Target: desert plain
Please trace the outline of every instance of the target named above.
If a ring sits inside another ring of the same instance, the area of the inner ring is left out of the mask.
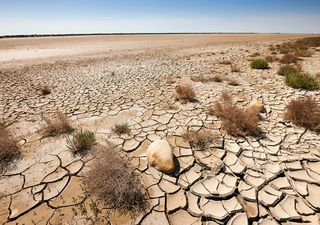
[[[17,141],[21,154],[8,168],[0,173],[0,224],[101,224],[124,225],[134,224],[149,225],[215,225],[219,224],[238,225],[273,225],[320,224],[320,138],[317,132],[294,125],[283,117],[286,106],[291,100],[309,95],[320,101],[320,90],[293,89],[285,84],[284,77],[277,74],[281,64],[278,60],[269,63],[269,69],[257,70],[250,68],[250,62],[255,58],[263,58],[272,55],[271,46],[314,35],[288,34],[195,34],[167,35],[142,35],[9,38],[0,39],[0,118]],[[73,155],[67,144],[71,133],[49,137],[43,135],[44,117],[51,118],[58,112],[65,114],[75,129],[87,129],[95,134],[98,145],[105,146],[111,144],[117,147],[119,153],[130,162],[146,193],[147,208],[137,215],[121,215],[96,206],[96,199],[85,191],[85,176],[97,159],[93,151],[83,155]],[[220,118],[208,113],[208,109],[218,100],[223,92],[229,93],[237,106],[243,108],[253,101],[263,102],[264,109],[258,124],[264,135],[237,137],[225,133]],[[148,163],[145,154],[151,143],[158,140],[166,140],[170,143],[177,165],[174,172],[167,174],[159,171]],[[210,131],[215,139],[204,148],[195,148],[182,135],[188,131]],[[299,63],[304,71],[314,75],[320,72],[320,47],[313,49],[313,56],[302,58]],[[176,96],[176,87],[182,84],[192,86],[196,94],[195,101],[179,101]],[[116,134],[113,128],[118,124],[128,124],[129,134]],[[220,77],[220,81],[202,81],[196,77]],[[51,91],[47,94],[40,93],[44,86]]]

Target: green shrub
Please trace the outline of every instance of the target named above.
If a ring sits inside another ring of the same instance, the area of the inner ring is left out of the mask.
[[[285,83],[289,86],[293,88],[298,88],[302,89],[311,90],[318,89],[319,87],[319,83],[316,78],[309,74],[304,72],[299,71],[297,72],[289,72],[285,74]]]
[[[300,72],[301,70],[302,69],[298,66],[286,65],[284,65],[280,67],[278,71],[278,74],[282,76],[285,76],[287,74]]]
[[[252,61],[251,64],[251,68],[256,69],[268,69],[269,67],[268,62],[266,60],[262,59],[256,59]]]
[[[67,140],[67,146],[70,151],[75,155],[80,154],[78,155],[84,156],[96,143],[96,138],[94,133],[90,131],[81,129],[73,134],[71,140],[69,137]]]
[[[120,124],[116,124],[112,129],[113,132],[118,135],[126,134],[130,135],[131,131],[127,122]]]

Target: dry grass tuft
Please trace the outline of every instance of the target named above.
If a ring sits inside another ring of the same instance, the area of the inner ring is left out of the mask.
[[[131,131],[130,127],[129,129],[129,124],[127,122],[120,124],[116,124],[112,129],[112,130],[115,134],[120,135],[125,134],[130,135]]]
[[[232,102],[231,96],[227,93],[225,91],[222,95],[221,100],[215,103],[215,104],[211,109],[210,107],[209,113],[216,116],[222,120],[222,125],[223,129],[225,129],[227,133],[233,136],[242,136],[251,135],[255,136],[260,134],[260,130],[258,126],[258,122],[260,117],[259,110],[257,107],[249,107],[245,109],[241,109],[234,105]]]
[[[175,77],[170,77],[172,76],[166,78],[166,83],[169,84],[174,84],[176,82],[174,78]]]
[[[230,65],[231,71],[232,72],[240,72],[240,68],[236,65],[232,64]]]
[[[20,157],[20,150],[16,143],[16,141],[6,127],[4,123],[0,123],[0,174],[8,168],[12,162]]]
[[[41,88],[40,91],[41,95],[43,95],[43,96],[51,94],[52,91],[50,87],[46,86],[45,86]]]
[[[71,124],[67,117],[61,112],[57,112],[56,114],[56,118],[51,120],[43,116],[42,117],[46,124],[46,128],[45,126],[43,129],[45,136],[46,137],[51,137],[59,135],[68,133],[72,133],[74,130],[74,129]]]
[[[312,130],[318,132],[320,132],[320,104],[316,102],[314,98],[313,98],[309,96],[307,97],[301,98],[294,100],[293,100],[287,105],[285,110],[284,119],[287,120],[292,121],[292,123],[298,126],[308,128],[306,129]]]
[[[232,79],[233,80],[229,80],[227,84],[231,86],[239,86],[240,85],[237,81]]]
[[[233,63],[231,61],[227,60],[226,60],[219,61],[219,64],[226,65],[230,65]]]
[[[275,56],[271,55],[267,56],[264,58],[268,61],[266,62],[274,62],[279,61],[279,58]]]
[[[189,84],[181,84],[176,87],[176,95],[177,93],[176,99],[178,100],[187,101],[191,101],[189,102],[195,101],[196,95],[196,93],[193,87]]]
[[[202,130],[198,131],[188,131],[182,135],[183,138],[187,141],[188,141],[191,146],[195,148],[204,149],[209,144],[213,141],[214,137],[213,133],[209,130]]]
[[[211,78],[213,77],[200,75],[198,76],[191,77],[191,80],[194,82],[203,82],[201,83],[211,82],[214,80]]]
[[[297,64],[297,63],[299,59],[297,56],[291,53],[287,53],[289,54],[286,54],[280,59],[280,63],[285,64]]]
[[[223,82],[223,78],[221,76],[217,75],[213,77],[213,81],[216,82]]]
[[[67,139],[67,146],[69,150],[74,154],[72,155],[77,155],[84,156],[95,144],[96,146],[96,138],[94,133],[90,131],[81,129],[73,134],[72,137]]]
[[[118,151],[113,147],[100,147],[96,162],[92,166],[85,179],[85,188],[87,193],[97,198],[97,201],[105,207],[122,215],[126,215],[128,214],[135,215],[146,210],[146,194],[139,179],[135,173],[133,168],[129,163],[126,158],[120,156]]]

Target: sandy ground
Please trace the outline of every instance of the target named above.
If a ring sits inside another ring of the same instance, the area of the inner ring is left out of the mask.
[[[44,137],[42,130],[45,124],[41,115],[51,118],[57,110],[65,113],[75,128],[87,129],[95,133],[99,144],[113,143],[130,161],[140,178],[147,193],[148,206],[145,212],[134,218],[111,215],[107,219],[113,225],[267,225],[286,225],[297,224],[320,225],[320,137],[317,133],[298,127],[283,119],[284,110],[289,101],[309,94],[320,100],[320,90],[306,91],[289,88],[277,73],[281,63],[272,61],[268,70],[254,70],[249,67],[253,55],[267,56],[271,54],[270,45],[302,36],[297,35],[156,35],[152,36],[61,37],[53,38],[8,39],[0,40],[0,119],[12,124],[8,127],[18,141],[22,156],[6,171],[0,175],[0,224],[11,225],[33,224],[42,225],[69,225],[108,224],[103,219],[107,214],[102,208],[97,217],[90,206],[97,200],[85,195],[83,177],[95,162],[95,154],[89,153],[85,156],[73,155],[67,147],[68,134],[55,137]],[[260,137],[237,138],[227,135],[221,126],[221,121],[216,117],[208,114],[208,110],[220,97],[223,91],[230,93],[237,107],[245,107],[253,100],[263,101],[266,110],[261,115],[260,127],[264,135]],[[142,157],[151,143],[160,139],[168,140],[179,163],[174,173],[167,175],[156,170]],[[193,148],[181,137],[186,130],[210,130],[216,138],[210,146],[201,150]],[[197,101],[186,103],[175,101],[175,87],[182,83],[188,83],[195,89]],[[320,72],[320,52],[315,50],[315,55],[300,61],[303,70],[315,74]],[[112,130],[113,125],[127,122],[132,132],[128,135],[117,135]],[[222,77],[222,82],[197,82],[190,79],[198,75]],[[221,61],[230,61],[239,68],[239,72],[232,72],[229,65],[221,64]],[[49,95],[42,95],[38,92],[44,85],[52,89]],[[237,81],[238,86],[230,86],[228,81]]]
[[[104,53],[109,54],[112,52],[136,50],[141,50],[150,48],[173,47],[212,45],[216,45],[228,43],[242,43],[250,41],[286,40],[305,36],[307,35],[290,35],[283,34],[279,35],[271,34],[222,34],[202,35],[204,34],[195,35],[189,34],[191,35],[138,35],[132,36],[128,35],[114,36],[90,36],[68,37],[50,37],[28,38],[0,39],[0,62],[14,63],[23,61],[29,59],[28,63],[31,63],[30,59],[37,60],[47,58],[59,58],[69,56],[74,56],[95,55]]]

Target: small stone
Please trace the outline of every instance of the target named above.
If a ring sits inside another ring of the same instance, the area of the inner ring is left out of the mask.
[[[155,141],[148,147],[147,152],[148,161],[150,165],[154,167],[158,170],[165,173],[172,173],[175,169],[175,165],[171,146],[170,145],[166,140],[158,140],[156,141]]]
[[[266,112],[266,110],[262,101],[258,100],[254,100],[252,101],[248,104],[247,108],[251,108],[257,110],[257,112],[261,112],[262,113]]]

